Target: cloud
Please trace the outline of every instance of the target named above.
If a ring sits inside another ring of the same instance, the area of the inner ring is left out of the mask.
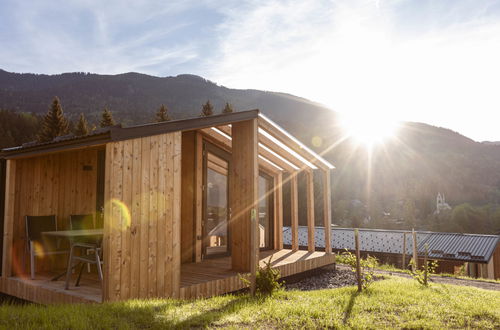
[[[0,40],[4,41],[5,51],[0,54],[0,60],[4,69],[16,71],[47,73],[57,73],[71,71],[86,71],[102,73],[118,73],[132,71],[141,71],[158,75],[157,67],[162,67],[166,71],[178,64],[194,60],[197,56],[195,41],[179,41],[178,35],[189,32],[192,22],[191,18],[181,19],[186,12],[192,9],[193,5],[187,1],[170,1],[166,3],[162,1],[84,1],[18,2],[3,4],[4,16],[10,15],[12,24],[0,34]],[[9,38],[12,34],[19,38]]]
[[[242,8],[231,8],[224,12],[227,18],[219,27],[220,45],[220,56],[211,63],[210,78],[227,86],[285,91],[325,103],[340,112],[349,113],[361,118],[383,117],[388,119],[421,121],[455,129],[475,139],[500,138],[491,121],[500,108],[500,101],[495,92],[500,74],[500,24],[498,20],[499,9],[469,1],[453,2],[444,5],[439,1],[416,2],[404,1],[319,1],[309,2],[287,1],[269,1]],[[470,122],[473,117],[478,122]]]
[[[373,116],[395,119],[421,121],[454,129],[476,139],[500,139],[498,131],[494,125],[500,105],[497,90],[500,73],[500,1],[478,2],[474,0],[446,1],[431,0],[413,1],[406,0],[382,1],[376,0],[256,1],[175,0],[171,1],[93,0],[16,1],[4,0],[0,6],[0,19],[4,27],[0,30],[0,62],[3,69],[19,72],[52,73],[85,71],[109,74],[136,71],[155,75],[198,74],[229,87],[262,89],[287,92],[321,102],[340,112],[349,113],[368,120]]]

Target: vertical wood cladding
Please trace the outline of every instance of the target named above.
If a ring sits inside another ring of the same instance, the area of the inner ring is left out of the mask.
[[[12,275],[18,275],[24,273],[23,260],[27,260],[25,269],[29,269],[29,258],[25,255],[26,238],[25,215],[56,215],[58,230],[69,229],[69,214],[83,214],[96,213],[97,155],[98,149],[93,148],[50,154],[42,156],[12,160],[15,165],[15,176],[11,178],[14,191],[13,207],[7,221],[11,221],[14,240],[8,248],[12,248]],[[37,263],[37,270],[44,269],[49,265],[41,261]]]
[[[134,298],[142,298],[178,296],[180,287],[181,187],[181,132],[172,133],[110,143],[106,145],[105,225],[104,232],[104,280],[103,301],[113,301]]]

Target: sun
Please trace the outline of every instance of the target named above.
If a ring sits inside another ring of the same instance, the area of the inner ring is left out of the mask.
[[[341,115],[341,125],[347,136],[359,143],[368,147],[373,147],[374,145],[381,144],[390,138],[394,137],[399,126],[397,121],[382,117],[368,116],[357,116]]]

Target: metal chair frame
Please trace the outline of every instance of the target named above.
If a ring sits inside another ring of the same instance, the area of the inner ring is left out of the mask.
[[[27,242],[26,249],[30,256],[30,275],[32,280],[36,279],[35,278],[35,257],[40,256],[62,254],[66,254],[70,251],[64,250],[60,250],[52,251],[48,250],[44,243],[44,241],[39,239],[33,238],[33,235],[30,235],[29,220],[31,218],[51,218],[51,221],[53,221],[53,229],[57,232],[57,219],[56,215],[42,216],[30,216],[26,215],[25,220],[26,238]],[[38,251],[35,247],[35,242],[39,242],[43,249],[42,251]]]

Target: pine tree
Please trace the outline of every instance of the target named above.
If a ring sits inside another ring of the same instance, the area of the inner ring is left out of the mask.
[[[89,130],[88,123],[83,113],[81,113],[74,132],[75,135],[80,136],[88,135],[89,134]]]
[[[155,121],[158,122],[163,122],[171,120],[171,119],[168,113],[168,108],[164,105],[162,104],[160,108],[158,110],[156,114]]]
[[[213,115],[213,107],[209,100],[207,100],[207,101],[202,107],[202,111],[201,116],[209,116]]]
[[[100,123],[100,127],[103,128],[116,125],[111,112],[108,108],[104,108],[102,115],[102,117]]]
[[[68,134],[68,122],[63,113],[59,98],[56,96],[53,101],[52,104],[47,113],[44,117],[42,124],[42,128],[37,137],[39,142],[47,142],[51,141],[56,137]]]
[[[227,102],[226,103],[226,104],[222,112],[223,114],[232,113],[234,112],[233,106]]]

